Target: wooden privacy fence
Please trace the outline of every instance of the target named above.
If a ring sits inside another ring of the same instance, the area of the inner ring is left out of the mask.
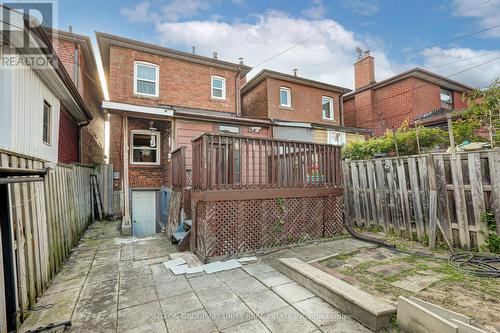
[[[46,174],[45,181],[12,183],[8,185],[8,207],[1,207],[9,210],[10,221],[2,221],[2,232],[10,228],[10,238],[11,244],[2,244],[5,251],[7,245],[13,250],[11,261],[14,272],[15,290],[15,303],[18,323],[23,321],[27,310],[36,303],[36,299],[41,296],[48,286],[50,281],[58,272],[87,227],[93,219],[94,209],[91,194],[91,175],[97,175],[97,179],[108,179],[112,171],[112,165],[103,165],[95,168],[75,165],[57,165]],[[43,162],[13,155],[9,155],[2,153],[1,168],[39,169],[43,168]],[[102,188],[101,194],[102,198],[112,198],[112,181]],[[5,228],[8,222],[9,228]]]
[[[226,255],[332,236],[342,231],[342,176],[340,166],[340,148],[336,146],[274,139],[227,135],[204,134],[193,141],[192,209],[193,219],[193,227],[191,231],[191,249],[203,258]]]
[[[434,247],[437,236],[451,245],[465,249],[477,248],[482,250],[488,235],[488,227],[481,217],[486,210],[494,210],[496,218],[496,231],[500,236],[500,150],[484,152],[460,153],[453,154],[443,153],[405,157],[343,162],[343,172],[345,188],[345,206],[346,217],[358,226],[381,226],[386,233],[393,232],[399,235],[411,236]]]

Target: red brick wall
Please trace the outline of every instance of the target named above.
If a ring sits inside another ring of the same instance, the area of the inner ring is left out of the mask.
[[[171,164],[168,160],[168,155],[170,151],[169,141],[170,131],[170,122],[164,121],[154,121],[153,127],[155,127],[160,133],[160,165],[135,165],[130,163],[130,153],[132,150],[132,144],[130,135],[130,131],[137,129],[144,130],[149,128],[149,119],[128,118],[129,129],[128,133],[129,145],[129,153],[127,157],[129,161],[129,188],[158,188],[162,186],[169,186],[171,183]]]
[[[58,161],[61,163],[74,163],[79,161],[78,154],[78,125],[68,112],[67,112],[61,104],[61,108],[59,122],[59,131],[58,154]]]
[[[354,64],[355,76],[355,89],[358,89],[367,85],[371,83],[375,82],[374,58],[371,56],[367,56],[362,59],[358,61]]]
[[[339,115],[340,105],[340,94],[321,89],[271,78],[268,81],[268,107],[269,117],[278,120],[319,123],[334,125],[340,125],[340,119]],[[334,120],[324,120],[322,114],[322,95],[334,98]],[[292,108],[284,108],[280,106],[279,95],[280,87],[286,87],[291,89],[292,99]]]
[[[110,100],[139,105],[155,105],[162,104],[229,112],[236,112],[236,71],[222,69],[142,52],[115,46],[110,48],[110,71],[107,79],[109,90]],[[134,61],[143,61],[159,65],[159,97],[147,97],[134,95]],[[211,100],[211,75],[223,76],[226,80],[226,101]]]
[[[80,65],[77,79],[74,74],[75,60],[75,43],[71,41],[59,39],[54,43],[54,47],[63,65],[77,87],[87,107],[92,115],[93,119],[90,124],[82,128],[80,139],[82,143],[81,159],[80,163],[89,164],[104,163],[104,116],[100,107],[103,96],[102,90],[98,84],[100,84],[97,78],[91,78],[90,65],[85,58],[81,46],[77,44],[79,58],[78,61]]]
[[[343,103],[344,117],[344,125],[347,126],[356,127],[356,116],[354,98],[349,98],[351,99],[344,99]]]
[[[110,114],[109,122],[110,132],[110,138],[109,159],[109,163],[113,165],[113,171],[120,173],[120,179],[116,179],[112,182],[115,190],[121,190],[121,179],[123,176],[123,124],[122,115]]]
[[[263,81],[243,95],[242,96],[242,115],[246,117],[265,118],[267,117],[268,99],[267,80],[263,80]]]

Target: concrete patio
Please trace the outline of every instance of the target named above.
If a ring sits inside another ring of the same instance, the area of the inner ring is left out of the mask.
[[[257,263],[246,265],[241,268],[208,275],[204,273],[175,276],[162,265],[177,250],[164,235],[142,238],[122,238],[116,230],[116,222],[98,222],[91,226],[60,272],[21,328],[22,332],[52,323],[71,320],[73,326],[66,328],[67,332],[242,332],[370,332],[366,328],[326,303],[273,268],[274,256],[267,256]],[[288,250],[279,255],[294,255],[303,259],[314,260],[344,249],[349,250],[367,245],[350,240],[340,240],[335,248],[327,243]]]

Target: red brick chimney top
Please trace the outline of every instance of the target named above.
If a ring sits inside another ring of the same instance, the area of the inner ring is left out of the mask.
[[[355,90],[376,82],[375,80],[374,57],[370,55],[370,51],[366,50],[358,61],[354,64],[355,78]]]

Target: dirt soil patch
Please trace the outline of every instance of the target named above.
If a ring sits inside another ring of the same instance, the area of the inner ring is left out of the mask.
[[[415,255],[402,254],[383,248],[369,248],[360,250],[347,254],[342,254],[326,260],[317,262],[313,265],[390,302],[396,304],[399,296],[414,296],[471,317],[478,324],[489,331],[500,332],[500,279],[474,276],[458,271],[445,260],[433,259]],[[428,249],[416,242],[398,240],[397,248],[429,253]],[[444,258],[448,258],[449,252],[442,250],[432,252],[437,256]],[[415,283],[420,280],[429,283]]]

